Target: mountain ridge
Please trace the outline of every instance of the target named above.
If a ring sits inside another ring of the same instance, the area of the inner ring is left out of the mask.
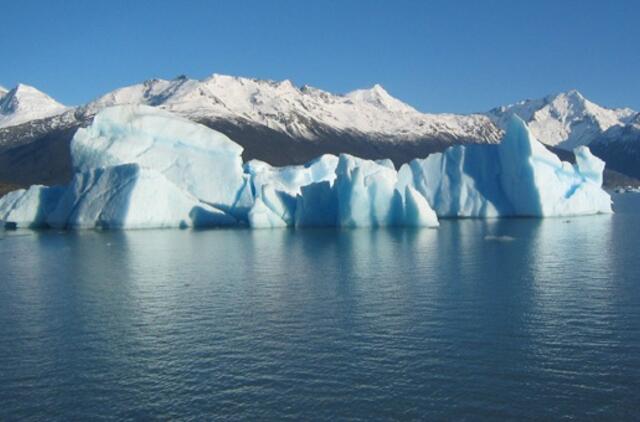
[[[181,76],[170,80],[151,79],[111,91],[81,106],[66,107],[37,90],[42,95],[54,102],[54,115],[30,115],[31,119],[16,125],[0,127],[0,181],[15,183],[60,183],[70,176],[68,144],[76,129],[89,124],[96,113],[106,107],[119,104],[143,104],[161,108],[220,131],[244,147],[243,159],[257,158],[275,165],[300,164],[325,153],[348,153],[372,159],[389,158],[397,165],[442,150],[451,145],[475,143],[497,143],[502,138],[505,120],[514,112],[525,120],[539,140],[556,150],[567,149],[599,140],[598,156],[606,157],[608,136],[602,134],[619,126],[624,127],[639,114],[630,109],[609,109],[590,102],[577,89],[495,108],[487,112],[464,115],[449,113],[432,114],[421,112],[391,95],[380,84],[342,94],[336,94],[306,85],[297,88],[290,80],[276,81],[214,74],[201,80]],[[616,170],[627,169],[629,165],[617,166],[617,156],[608,167]],[[631,148],[640,150],[640,142],[630,142]],[[6,95],[0,96],[0,103],[5,103]]]
[[[509,105],[497,107],[486,113],[499,127],[503,129],[511,113],[515,113],[525,120],[537,138],[547,145],[554,146],[569,150],[581,145],[588,145],[602,133],[613,126],[626,124],[637,112],[629,108],[611,109],[597,105],[584,97],[579,91],[573,89],[568,91],[549,95],[539,99],[523,100]]]
[[[171,80],[153,79],[118,89],[96,99],[79,108],[81,115],[90,116],[106,106],[121,104],[142,104],[160,107],[167,110],[196,120],[206,118],[244,119],[297,137],[314,139],[314,133],[306,124],[311,121],[340,130],[382,134],[398,139],[419,137],[441,132],[453,133],[457,136],[484,138],[497,142],[499,137],[497,132],[492,136],[476,129],[489,123],[486,117],[480,114],[465,115],[421,113],[409,105],[393,97],[378,83],[369,89],[360,89],[344,94],[336,94],[306,85],[298,88],[288,80],[273,81],[215,74],[199,81],[182,77]]]

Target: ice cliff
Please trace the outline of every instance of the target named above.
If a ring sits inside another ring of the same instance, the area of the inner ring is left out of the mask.
[[[601,188],[604,163],[584,147],[576,148],[576,165],[563,162],[535,139],[522,120],[513,116],[503,141],[496,145],[453,146],[444,152],[406,163],[397,171],[389,160],[370,161],[347,155],[324,155],[304,165],[277,168],[260,161],[241,162],[242,148],[222,134],[164,111],[145,106],[118,106],[105,109],[96,116],[91,126],[78,130],[70,146],[75,175],[69,185],[61,187],[36,186],[12,192],[0,199],[0,218],[6,227],[105,228],[199,227],[246,225],[257,228],[272,227],[334,226],[349,227],[410,226],[436,227],[439,217],[504,217],[521,216],[542,217],[584,215],[611,212],[611,197]]]

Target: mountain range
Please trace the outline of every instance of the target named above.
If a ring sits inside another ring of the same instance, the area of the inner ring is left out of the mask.
[[[171,80],[155,79],[114,90],[82,106],[66,107],[35,88],[21,84],[10,91],[0,87],[0,182],[14,187],[36,183],[51,184],[67,182],[71,176],[69,143],[77,128],[88,125],[96,113],[108,106],[124,104],[144,104],[167,110],[222,132],[244,147],[243,159],[257,158],[275,165],[298,164],[325,153],[348,153],[366,158],[391,158],[396,165],[459,144],[500,142],[508,117],[514,112],[526,121],[536,137],[564,159],[572,159],[571,149],[580,145],[589,145],[595,154],[606,160],[608,184],[633,184],[632,178],[640,178],[640,114],[630,109],[610,109],[591,102],[575,90],[495,108],[487,112],[464,115],[423,113],[392,96],[380,85],[339,95],[308,86],[297,87],[288,80],[278,82],[214,74],[208,78],[197,80],[181,76]]]

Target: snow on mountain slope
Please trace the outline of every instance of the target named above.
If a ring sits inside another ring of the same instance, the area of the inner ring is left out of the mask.
[[[67,107],[59,103],[47,95],[33,87],[19,83],[14,89],[5,93],[0,99],[0,128],[18,125],[30,121],[49,117],[60,114],[68,110]]]
[[[631,177],[640,179],[640,113],[637,113],[632,120],[625,125],[616,125],[609,128],[599,137],[591,143],[590,148],[598,155],[606,161],[609,168]]]
[[[587,145],[612,126],[625,124],[634,116],[635,112],[629,108],[619,109],[610,109],[602,107],[586,99],[582,94],[575,90],[548,96],[541,99],[521,101],[517,103],[492,109],[487,114],[498,126],[504,129],[509,120],[512,113],[516,114],[526,122],[533,134],[545,144],[569,150],[581,145]]]
[[[442,134],[454,138],[474,139],[480,141],[498,142],[500,133],[485,115],[424,114],[391,96],[379,84],[369,89],[357,90],[344,95],[337,95],[308,86],[296,87],[288,80],[276,82],[215,74],[201,81],[180,77],[170,81],[155,79],[116,90],[103,96],[80,109],[82,115],[93,115],[107,106],[123,104],[142,104],[156,106],[195,120],[207,118],[242,120],[261,125],[297,138],[316,139],[314,125],[322,125],[338,130],[369,134],[391,135],[394,139],[413,139]]]
[[[611,127],[604,132],[601,137],[595,140],[593,144],[625,143],[630,146],[635,143],[640,143],[640,113],[636,113],[625,125],[616,125]]]
[[[147,105],[169,111],[223,133],[244,147],[244,160],[258,159],[274,165],[302,164],[320,155],[345,153],[369,159],[389,158],[398,166],[415,158],[442,151],[452,145],[476,143],[498,143],[511,114],[515,113],[525,120],[536,138],[545,144],[567,149],[599,140],[599,148],[593,148],[594,153],[607,161],[607,168],[630,174],[628,169],[639,168],[640,156],[626,156],[616,141],[620,128],[632,120],[635,112],[628,109],[609,109],[596,105],[574,91],[496,108],[486,113],[466,115],[423,113],[393,97],[379,85],[339,95],[308,86],[297,87],[287,80],[279,82],[213,74],[201,81],[182,76],[171,80],[154,79],[115,90],[78,108],[66,108],[36,89],[22,85],[0,97],[0,181],[16,184],[49,184],[69,181],[71,167],[67,146],[77,128],[89,125],[98,112],[112,105]],[[611,155],[607,144],[610,140],[617,152]]]
[[[8,93],[8,90],[2,86],[0,84],[0,101],[4,95]]]

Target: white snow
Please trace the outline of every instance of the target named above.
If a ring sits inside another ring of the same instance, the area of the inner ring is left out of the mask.
[[[581,145],[587,145],[609,128],[616,125],[625,125],[637,113],[628,108],[618,109],[610,109],[602,107],[586,99],[582,94],[575,90],[548,96],[542,99],[521,101],[517,103],[493,109],[486,114],[502,129],[506,129],[509,123],[511,114],[515,114],[524,120],[535,137],[545,144],[569,150]]]
[[[33,87],[19,83],[13,90],[3,93],[0,89],[0,128],[8,127],[17,125],[34,120],[41,119],[61,114],[70,109],[59,103],[47,95]]]
[[[314,125],[323,125],[336,130],[385,135],[394,139],[417,138],[427,136],[442,135],[493,142],[499,141],[499,131],[485,115],[424,114],[393,97],[379,85],[341,95],[336,95],[310,86],[296,87],[288,80],[277,82],[215,74],[202,80],[179,78],[172,80],[155,79],[116,90],[101,97],[82,108],[80,112],[91,116],[106,107],[121,104],[143,104],[159,107],[193,120],[209,118],[250,121],[296,137],[314,140],[317,136],[313,131]]]
[[[606,131],[599,138],[594,141],[594,144],[612,144],[616,143],[625,144],[632,144],[637,143],[640,139],[640,113],[636,113],[633,117],[626,125],[616,125],[611,127]]]
[[[82,122],[108,107],[116,105],[148,105],[169,111],[193,121],[226,120],[240,124],[263,125],[298,139],[318,140],[318,128],[350,133],[356,136],[367,136],[374,142],[410,142],[420,139],[471,141],[483,143],[497,143],[508,125],[511,113],[515,113],[525,121],[536,138],[545,144],[570,150],[581,145],[587,145],[597,139],[609,140],[601,136],[607,129],[629,124],[637,113],[628,108],[612,109],[602,107],[588,100],[576,90],[495,108],[488,112],[468,115],[423,113],[392,96],[378,83],[369,89],[360,89],[341,95],[308,86],[297,87],[288,80],[278,82],[214,74],[202,80],[180,77],[172,80],[154,79],[114,90],[76,109],[65,107],[33,87],[22,85],[4,95],[0,88],[0,128],[57,115],[50,125],[67,127],[75,122]]]

